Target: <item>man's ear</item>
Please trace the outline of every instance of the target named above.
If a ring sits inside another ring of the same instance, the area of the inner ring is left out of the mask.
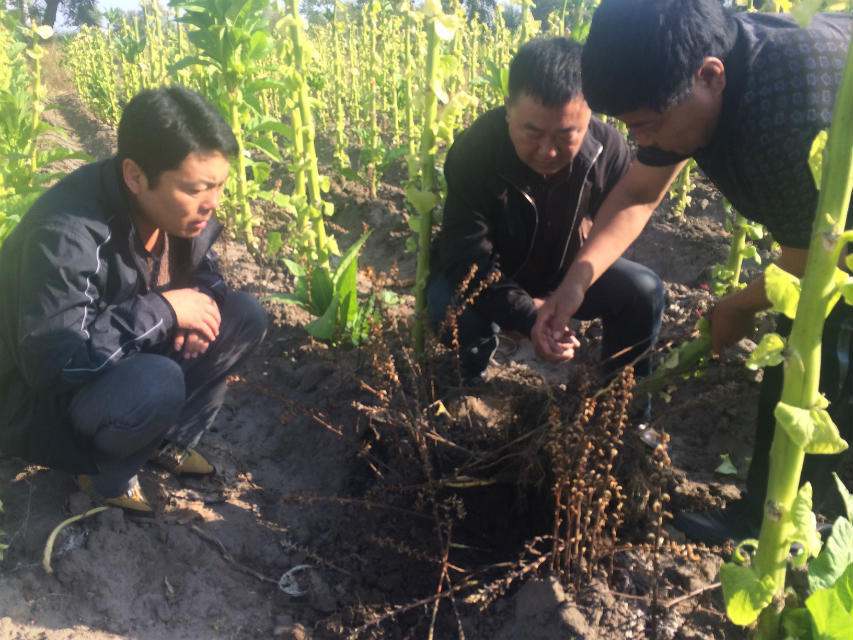
[[[133,160],[129,158],[125,158],[122,163],[122,172],[125,183],[130,191],[136,196],[139,196],[142,192],[148,188],[148,180],[140,166]]]
[[[721,94],[726,85],[726,76],[724,64],[718,57],[705,57],[701,65],[696,74],[695,82],[703,82],[716,94]]]
[[[508,97],[504,97],[504,106],[507,112],[506,118],[508,122],[509,120],[509,111],[511,103],[511,102]]]

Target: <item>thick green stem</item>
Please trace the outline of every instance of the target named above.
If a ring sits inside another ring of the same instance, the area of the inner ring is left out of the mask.
[[[308,194],[312,209],[312,224],[314,232],[315,249],[317,253],[317,264],[328,269],[328,245],[323,218],[323,205],[319,179],[319,172],[315,146],[315,132],[308,91],[304,61],[304,47],[302,39],[301,17],[298,12],[298,3],[294,0],[291,4],[292,20],[291,33],[294,50],[294,64],[299,78],[299,110],[302,122],[301,130],[294,130],[294,137],[304,137],[304,157],[308,182]]]
[[[433,192],[435,188],[435,127],[438,109],[438,99],[434,89],[438,76],[438,64],[440,40],[437,34],[434,16],[426,19],[428,38],[426,75],[424,89],[424,119],[421,137],[421,190]],[[417,354],[423,354],[425,343],[426,297],[426,282],[430,269],[430,251],[433,211],[422,212],[418,234],[418,249],[417,272],[414,292],[415,304],[414,345]]]
[[[736,292],[739,284],[747,235],[747,219],[741,214],[735,211],[732,240],[729,251],[725,267],[726,272],[731,274],[726,285],[725,294]]]
[[[853,47],[850,47],[836,101],[834,116],[829,133],[817,210],[806,269],[801,284],[801,295],[788,345],[788,350],[781,402],[801,408],[812,408],[818,403],[821,356],[821,337],[823,324],[835,286],[833,278],[837,264],[837,243],[845,224],[853,181],[853,87]],[[804,455],[803,449],[796,445],[777,422],[770,457],[770,467],[765,511],[754,565],[759,577],[772,576],[778,596],[784,588],[789,539],[790,511],[797,492]],[[769,640],[778,636],[778,617],[773,607],[769,607],[761,613],[757,637]]]
[[[236,180],[237,184],[237,207],[238,219],[235,221],[241,231],[248,246],[253,248],[254,242],[252,235],[252,217],[248,194],[248,187],[246,173],[245,147],[239,110],[239,106],[242,102],[242,92],[238,89],[234,89],[230,94],[231,103],[230,124],[238,144],[238,148],[236,160],[237,164]]]

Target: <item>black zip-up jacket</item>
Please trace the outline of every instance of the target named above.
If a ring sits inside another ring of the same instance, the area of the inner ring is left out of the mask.
[[[500,107],[484,114],[458,136],[448,153],[444,169],[447,186],[447,196],[439,242],[440,269],[454,286],[459,285],[476,263],[478,280],[498,269],[500,278],[474,300],[475,308],[506,331],[513,330],[529,335],[537,317],[533,297],[544,297],[558,285],[580,248],[582,219],[592,220],[607,194],[627,171],[631,161],[631,153],[625,140],[616,130],[593,116],[579,151],[573,162],[571,176],[548,192],[549,207],[559,206],[566,218],[555,244],[561,249],[544,257],[536,251],[537,228],[545,217],[533,195],[543,190],[532,186],[537,177],[518,157],[508,133],[505,107]],[[525,274],[543,274],[541,281],[525,281]]]
[[[47,465],[82,472],[85,458],[69,462],[68,448],[80,447],[69,428],[57,428],[57,424],[45,424],[47,415],[61,417],[71,397],[70,390],[97,377],[113,363],[136,352],[166,353],[171,346],[177,325],[173,308],[158,291],[151,289],[145,251],[131,221],[129,199],[114,158],[81,167],[48,190],[34,204],[0,248],[0,451]],[[210,249],[222,227],[213,218],[199,236],[191,240],[169,237],[172,280],[168,288],[196,287],[221,304],[227,291]]]

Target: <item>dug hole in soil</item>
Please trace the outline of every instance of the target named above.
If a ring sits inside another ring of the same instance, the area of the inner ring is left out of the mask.
[[[139,479],[161,515],[155,523],[137,524],[113,508],[68,525],[54,542],[50,575],[41,566],[48,534],[64,519],[94,507],[68,475],[0,456],[0,527],[9,546],[0,567],[0,639],[72,639],[429,638],[508,639],[629,638],[736,639],[744,635],[724,617],[715,573],[730,549],[693,549],[664,523],[658,530],[654,502],[664,493],[663,511],[720,506],[740,493],[750,451],[759,376],[742,365],[751,344],[745,341],[724,358],[713,359],[704,377],[676,381],[654,404],[654,427],[669,434],[670,465],[664,468],[629,426],[618,437],[612,474],[625,496],[615,541],[605,525],[596,539],[552,571],[554,521],[553,460],[547,434],[553,420],[572,420],[585,398],[578,387],[596,361],[600,324],[577,325],[585,347],[577,363],[556,368],[537,362],[528,343],[503,340],[489,370],[490,380],[477,388],[460,386],[452,355],[436,348],[426,364],[415,364],[406,348],[415,258],[404,250],[408,230],[404,191],[394,180],[383,183],[375,200],[356,182],[333,186],[334,225],[342,246],[350,245],[366,226],[373,230],[360,258],[360,286],[366,291],[378,281],[401,297],[370,344],[360,349],[331,348],[310,339],[302,327],[309,316],[295,307],[266,302],[271,321],[268,337],[231,380],[226,404],[200,447],[218,468],[215,480],[181,482],[161,470],[146,466]],[[707,289],[711,267],[725,258],[729,241],[718,196],[700,181],[686,215],[676,216],[665,202],[627,256],[656,270],[666,284],[667,300],[660,349],[685,340],[712,299]],[[47,116],[69,135],[62,143],[100,158],[111,155],[115,136],[87,113],[62,77],[52,80],[54,110]],[[217,247],[230,285],[261,297],[289,289],[291,278],[276,266],[259,267],[237,241],[225,239]],[[724,455],[735,465],[736,475],[715,473]]]

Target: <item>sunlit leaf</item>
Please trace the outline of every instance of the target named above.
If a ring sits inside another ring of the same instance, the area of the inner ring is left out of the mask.
[[[816,136],[812,142],[808,162],[816,188],[820,191],[822,175],[824,155],[828,136],[828,130],[822,130]],[[801,5],[808,0],[804,0]]]
[[[801,288],[800,279],[775,265],[771,263],[764,272],[766,294],[772,305],[773,310],[782,313],[791,319],[795,317],[800,295]]]
[[[786,346],[785,339],[778,334],[774,333],[765,334],[746,362],[746,366],[751,369],[756,369],[780,364],[784,359],[784,350]]]
[[[832,420],[825,408],[818,406],[810,408],[801,408],[779,401],[774,411],[774,415],[780,425],[795,444],[809,453],[833,454],[843,452],[847,447],[847,443],[841,438],[837,427]]]
[[[727,613],[732,622],[739,625],[747,625],[753,623],[758,617],[761,612],[772,600],[775,589],[775,585],[772,576],[759,577],[755,570],[750,567],[739,566],[731,563],[721,565],[719,573]]]
[[[821,549],[822,541],[817,531],[816,519],[812,509],[812,486],[808,482],[801,486],[791,508],[791,522],[793,526],[793,531],[790,536],[790,541],[796,541],[801,543],[804,551],[792,561],[795,566],[802,566],[809,558],[817,556]]]

